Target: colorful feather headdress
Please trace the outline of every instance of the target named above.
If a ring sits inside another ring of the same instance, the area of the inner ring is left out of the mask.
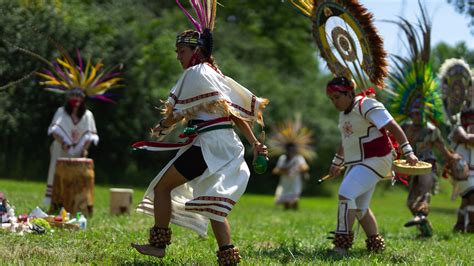
[[[193,17],[182,5],[179,0],[176,0],[176,2],[194,26],[198,32],[203,33],[206,28],[212,31],[214,28],[216,14],[216,10],[217,0],[189,0],[192,7],[196,14],[196,17]]]
[[[176,44],[185,44],[195,46],[204,47],[209,57],[212,54],[213,46],[213,41],[212,32],[214,28],[215,22],[217,2],[216,0],[189,0],[190,4],[196,15],[194,18],[179,1],[180,0],[176,0],[176,2],[183,11],[189,20],[194,26],[198,34],[194,35],[185,34],[186,32],[182,33],[178,35],[176,40]]]
[[[464,108],[469,108],[473,104],[471,97],[472,81],[471,72],[468,64],[462,59],[451,58],[446,60],[441,66],[438,75],[441,81],[442,95],[443,103],[448,116],[451,118],[460,112]]]
[[[277,127],[277,133],[270,138],[269,142],[270,150],[270,154],[277,156],[285,153],[287,145],[295,145],[297,152],[309,160],[315,159],[316,155],[314,148],[310,145],[312,142],[313,132],[309,129],[302,126],[301,115],[297,114],[294,121],[289,120],[282,124]]]
[[[363,90],[369,88],[372,84],[380,89],[384,89],[384,80],[387,75],[387,70],[386,53],[383,48],[383,40],[382,40],[373,24],[373,15],[356,0],[289,0],[303,15],[311,18],[313,25],[313,36],[323,58],[327,63],[328,67],[335,76],[343,76],[349,79],[353,79],[358,86],[357,87]]]
[[[400,21],[388,21],[398,25],[405,35],[409,44],[409,58],[394,55],[394,69],[389,76],[389,86],[390,90],[393,94],[389,97],[387,106],[396,121],[401,122],[408,118],[412,108],[418,108],[421,113],[423,124],[429,119],[432,123],[439,124],[443,122],[443,107],[438,83],[430,62],[431,23],[424,9],[420,3],[421,16],[418,20],[418,25],[414,26],[404,18],[400,18]]]
[[[113,88],[120,87],[119,83],[122,79],[119,75],[120,73],[114,71],[117,67],[104,68],[104,66],[100,61],[94,65],[89,57],[86,64],[84,61],[78,49],[76,52],[77,58],[77,62],[73,60],[71,56],[67,53],[63,52],[63,58],[58,58],[52,62],[47,62],[49,67],[42,72],[38,72],[37,74],[44,79],[40,84],[45,86],[47,90],[60,93],[70,92],[74,90],[80,90],[86,96],[90,98],[97,99],[109,102],[114,102],[106,92],[108,90]]]

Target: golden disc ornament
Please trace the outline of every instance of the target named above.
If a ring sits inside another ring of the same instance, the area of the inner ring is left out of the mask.
[[[400,159],[393,161],[392,169],[396,172],[396,173],[410,175],[423,175],[431,173],[432,169],[432,165],[429,163],[422,161],[418,161],[416,165],[411,165],[406,162],[406,160],[402,160]]]
[[[381,90],[384,86],[384,80],[387,75],[387,70],[386,53],[383,48],[383,42],[372,22],[374,16],[356,0],[350,0],[346,1],[338,0],[322,0],[313,2],[313,10],[311,14],[311,18],[313,23],[313,36],[316,43],[331,72],[336,76],[343,76],[349,79],[353,79],[361,89],[365,89],[371,85],[370,82]]]

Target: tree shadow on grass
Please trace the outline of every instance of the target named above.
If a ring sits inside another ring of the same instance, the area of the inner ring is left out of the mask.
[[[351,250],[348,255],[344,256],[336,253],[324,246],[319,245],[313,246],[302,246],[300,242],[294,240],[289,242],[277,243],[273,243],[270,245],[258,245],[259,247],[246,251],[248,257],[256,258],[261,257],[267,257],[278,261],[283,264],[292,263],[298,261],[311,261],[334,262],[355,258],[357,259],[368,255],[367,251],[360,249]]]
[[[423,243],[421,242],[440,241],[450,241],[453,236],[453,234],[449,231],[437,231],[435,227],[433,233],[434,235],[431,237],[424,237],[420,235],[418,231],[413,231],[413,234],[396,236],[391,237],[391,239],[405,240],[418,242]]]

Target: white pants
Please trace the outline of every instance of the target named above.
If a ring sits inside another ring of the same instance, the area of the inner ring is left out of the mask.
[[[374,172],[368,168],[364,166],[360,165],[354,165],[349,171],[346,175],[339,189],[339,195],[346,198],[350,200],[354,200],[356,204],[357,209],[364,210],[369,208],[369,204],[371,199],[377,183],[382,179]]]

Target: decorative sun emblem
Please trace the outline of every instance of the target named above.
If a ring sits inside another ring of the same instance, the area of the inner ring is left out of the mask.
[[[352,124],[348,121],[346,121],[343,126],[343,133],[345,138],[349,138],[353,133]]]

